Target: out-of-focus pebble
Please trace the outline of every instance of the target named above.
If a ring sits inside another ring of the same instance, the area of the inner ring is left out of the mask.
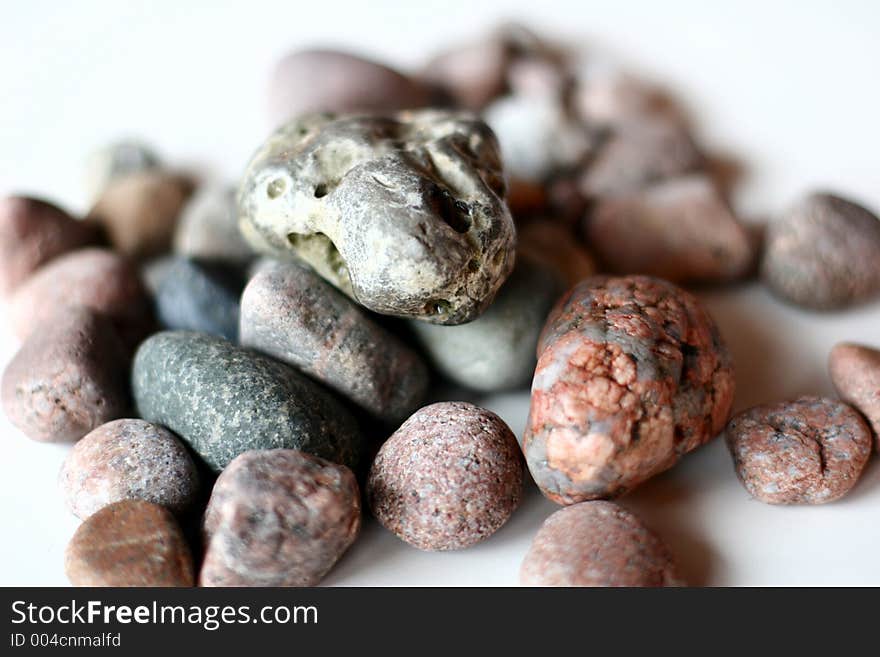
[[[185,205],[181,214],[174,238],[173,248],[178,254],[202,260],[229,262],[243,265],[253,259],[254,253],[239,231],[238,224],[238,211],[235,188],[219,185],[206,185],[198,190]]]

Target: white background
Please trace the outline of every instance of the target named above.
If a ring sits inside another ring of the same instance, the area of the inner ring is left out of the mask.
[[[677,91],[694,113],[702,139],[714,148],[740,157],[748,170],[735,200],[746,217],[771,217],[813,185],[836,189],[880,209],[880,3],[865,2],[587,2],[379,2],[18,2],[2,0],[0,16],[0,193],[33,192],[56,199],[75,211],[86,210],[82,163],[89,149],[120,136],[139,136],[154,144],[166,159],[233,180],[268,130],[263,93],[273,61],[291,47],[342,45],[406,67],[418,66],[438,47],[479,34],[500,19],[512,17],[583,43],[603,45]],[[750,500],[735,477],[725,448],[718,440],[622,500],[668,541],[691,583],[726,585],[787,584],[880,584],[880,466],[876,457],[853,492],[840,503],[816,508],[774,508]],[[830,346],[843,339],[880,343],[880,303],[846,313],[815,315],[780,305],[756,285],[702,293],[731,346],[738,368],[737,408],[805,393],[831,393],[824,366]],[[59,585],[64,583],[62,549],[78,522],[64,510],[55,481],[66,447],[31,443],[2,419],[0,425],[0,585]],[[362,538],[325,581],[334,585],[512,585],[533,533],[554,507],[529,486],[524,504],[505,527],[485,543],[459,553],[421,554],[368,520]],[[524,392],[486,400],[521,434],[528,407]],[[0,326],[0,364],[13,354],[17,343]]]

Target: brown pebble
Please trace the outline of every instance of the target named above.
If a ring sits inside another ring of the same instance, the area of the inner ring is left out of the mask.
[[[356,539],[360,526],[360,496],[354,474],[347,468],[296,450],[272,449],[245,452],[234,459],[217,479],[205,514],[204,527],[206,551],[199,581],[202,586],[315,586]]]
[[[36,271],[29,279],[18,288],[10,300],[8,316],[17,336],[22,339],[37,328],[53,321],[54,316],[62,307],[85,306],[105,315],[112,319],[125,343],[130,346],[136,345],[153,327],[151,302],[137,271],[126,259],[107,249],[89,248],[75,251],[56,258]]]
[[[869,428],[857,411],[840,401],[816,397],[802,397],[794,401],[754,407],[733,417],[724,432],[738,476],[749,493],[758,500],[772,504],[821,504],[839,499],[854,486],[866,464],[872,449],[872,436]]]
[[[515,438],[507,425],[494,413],[465,402],[443,402],[424,407],[411,416],[382,446],[372,466],[367,483],[367,500],[372,512],[383,526],[411,545],[424,550],[448,550],[465,548],[488,537],[504,524],[519,504],[522,490],[523,467],[521,455]]]
[[[824,193],[813,193],[804,198],[779,219],[770,223],[767,230],[762,268],[763,279],[772,291],[780,297],[798,305],[819,310],[840,308],[863,302],[880,294],[880,218],[863,207],[835,195]]]
[[[587,250],[576,238],[573,232],[558,222],[546,219],[538,219],[527,223],[517,231],[518,248],[521,253],[555,270],[566,283],[566,287],[569,288],[597,272],[596,262]]]
[[[829,371],[835,388],[842,399],[856,408],[865,416],[873,431],[877,450],[880,451],[880,350],[861,345],[849,343],[839,343],[832,349],[829,359]]]
[[[100,241],[100,233],[94,226],[78,221],[57,206],[42,200],[20,196],[11,196],[0,200],[0,296],[7,296],[41,265],[62,254]]]
[[[74,586],[103,587],[188,587],[194,584],[193,564],[190,550],[179,527],[172,514],[162,507],[142,500],[125,500],[107,506],[91,516],[78,528],[66,549],[65,566],[67,577]]]
[[[89,213],[88,219],[102,225],[105,229],[112,245],[122,253],[132,258],[145,258],[161,254],[170,250],[179,215],[193,190],[193,183],[188,178],[156,169],[149,169],[110,180]]]
[[[534,539],[521,567],[520,581],[523,586],[562,587],[665,587],[682,585],[670,553],[661,540],[634,515],[622,507],[608,501],[593,501],[576,504],[555,512],[543,524]]]
[[[119,419],[98,427],[77,442],[65,460],[60,473],[59,482],[68,507],[77,516],[84,519],[108,504],[127,499],[141,499],[163,506],[181,517],[193,504],[199,489],[199,476],[193,459],[178,438],[165,428],[137,419]]]
[[[717,282],[737,279],[749,272],[755,259],[753,244],[745,227],[736,219],[707,176],[697,174],[663,181],[634,191],[600,198],[584,223],[584,233],[587,241],[605,266],[606,271],[621,274],[648,274],[676,282]]]
[[[2,382],[2,400],[4,409],[11,422],[31,439],[44,442],[75,441],[100,425],[124,415],[128,408],[127,357],[124,347],[111,324],[101,316],[85,308],[60,309],[51,320],[34,330],[4,370]]]

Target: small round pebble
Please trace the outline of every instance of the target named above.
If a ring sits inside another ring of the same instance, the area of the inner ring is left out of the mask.
[[[12,423],[33,440],[44,442],[67,442],[77,440],[100,425],[124,415],[129,406],[127,380],[128,359],[126,350],[112,325],[103,317],[85,307],[60,309],[52,320],[34,330],[4,370],[2,381],[2,401],[4,410]]]
[[[829,369],[832,381],[841,399],[852,405],[864,415],[872,429],[875,439],[877,450],[880,451],[880,350],[862,345],[847,343],[839,343],[832,349],[829,359]]]
[[[153,328],[154,322],[151,301],[136,269],[123,257],[107,249],[88,248],[75,251],[56,258],[36,271],[26,282],[19,287],[10,299],[8,317],[17,336],[22,339],[37,328],[51,323],[60,309],[77,306],[87,307],[110,318],[127,345],[134,346]]]
[[[800,306],[820,310],[840,308],[863,302],[880,294],[880,218],[860,205],[829,193],[813,193],[801,200],[784,215],[768,225],[762,269],[763,279],[773,292],[782,298]]]
[[[109,144],[93,152],[86,161],[86,186],[91,199],[97,199],[110,182],[119,178],[159,167],[160,160],[156,153],[143,143],[133,140],[121,140]]]
[[[354,475],[349,469],[295,450],[274,449],[247,452],[240,455],[221,473],[215,485],[205,514],[204,525],[206,551],[199,579],[202,586],[315,586],[357,538],[361,521],[360,495]]]
[[[522,492],[523,472],[522,458],[515,438],[507,425],[494,413],[465,402],[443,402],[424,407],[411,416],[382,446],[370,470],[366,490],[369,507],[380,523],[404,541],[422,550],[451,550],[465,548],[487,538],[504,524],[519,504]]]
[[[20,196],[11,196],[0,200],[0,296],[7,296],[40,266],[62,254],[100,241],[100,234],[95,227],[75,219],[59,207],[43,200]]]
[[[633,514],[614,503],[605,501],[590,501],[573,505],[555,512],[543,524],[534,539],[521,567],[520,581],[523,586],[554,587],[665,587],[682,585],[671,555],[664,543]]]
[[[254,258],[254,253],[238,229],[238,211],[235,188],[214,184],[202,187],[190,199],[183,209],[175,233],[173,246],[176,253],[202,260],[228,262],[238,264],[245,264]]]
[[[80,525],[67,547],[65,555],[65,568],[68,579],[75,586],[98,587],[189,587],[195,585],[191,552],[179,527],[172,514],[163,507],[141,500],[124,500],[105,507],[92,515]]]
[[[738,476],[749,493],[758,500],[772,504],[820,504],[840,499],[854,486],[865,466],[872,450],[872,436],[869,428],[857,411],[840,401],[816,397],[802,397],[794,401],[754,407],[732,418],[724,432]]]
[[[78,518],[85,519],[103,507],[125,499],[141,499],[163,506],[179,517],[190,508],[199,491],[199,476],[192,458],[181,442],[168,429],[137,419],[120,419],[100,426],[77,442],[66,458],[60,473],[59,482],[68,507]]]

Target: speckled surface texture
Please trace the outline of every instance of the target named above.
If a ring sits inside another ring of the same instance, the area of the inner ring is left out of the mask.
[[[67,547],[65,555],[65,569],[70,582],[75,586],[100,587],[187,587],[195,585],[191,552],[180,529],[171,513],[162,507],[140,500],[125,500],[103,508],[80,525]]]
[[[247,452],[236,458],[217,480],[204,519],[206,551],[199,579],[201,586],[315,586],[356,539],[361,523],[360,495],[354,475],[346,468],[295,450],[278,449]]]
[[[107,249],[88,248],[74,251],[54,259],[36,271],[12,296],[8,308],[8,317],[14,331],[20,338],[25,338],[34,328],[51,323],[61,307],[84,306],[110,317],[126,344],[134,346],[154,327],[154,321],[150,299],[137,271],[126,259]]]
[[[306,267],[294,263],[270,262],[260,268],[248,284],[242,296],[241,343],[292,365],[316,379],[379,419],[390,422],[401,421],[417,408],[426,393],[429,377],[427,368],[419,355],[372,320],[351,301]]]
[[[838,343],[832,350],[829,357],[829,371],[835,388],[842,399],[852,405],[864,415],[873,431],[877,450],[880,451],[880,350],[863,345],[848,343]]]
[[[366,490],[369,507],[380,523],[407,543],[424,550],[449,550],[465,548],[487,538],[504,524],[519,504],[522,492],[523,464],[516,440],[508,426],[494,413],[465,402],[443,402],[424,407],[407,420],[383,445],[371,468]]]
[[[221,470],[240,453],[253,449],[293,448],[302,450],[354,468],[360,456],[361,438],[355,421],[344,407],[328,393],[288,366],[213,336],[192,332],[174,331],[154,334],[140,346],[134,360],[132,376],[134,398],[139,413],[145,420],[166,426],[182,438],[215,471]]]
[[[428,110],[400,113],[388,118],[307,114],[284,125],[265,142],[249,163],[239,191],[240,221],[242,232],[255,249],[282,257],[298,257],[310,264],[320,275],[370,309],[383,314],[415,317],[436,323],[457,324],[472,320],[486,308],[513,267],[515,237],[512,219],[504,202],[505,188],[496,138],[485,124],[469,114]]]
[[[622,494],[654,475],[674,465],[679,458],[715,437],[728,420],[734,392],[734,377],[731,359],[713,320],[695,297],[667,282],[643,276],[616,277],[596,276],[580,283],[562,297],[548,319],[538,346],[539,359],[532,387],[531,405],[522,446],[533,477],[545,495],[561,505]]]
[[[179,439],[165,428],[137,419],[119,419],[103,425],[92,431],[75,444],[65,460],[59,475],[59,485],[68,507],[76,516],[84,519],[108,504],[127,499],[141,499],[163,506],[179,516],[190,508],[199,492],[199,476],[193,460]]]
[[[832,194],[813,193],[800,200],[786,213],[768,226],[762,269],[763,280],[778,296],[795,304],[814,309],[834,309],[865,301],[880,294],[880,218],[861,206]]]
[[[725,430],[725,437],[734,461],[737,474],[748,492],[756,499],[770,504],[819,504],[833,501],[843,496],[855,485],[872,451],[872,436],[869,428],[857,411],[841,401],[816,397],[802,397],[794,401],[755,407],[733,417]]]
[[[52,320],[32,333],[6,367],[2,380],[2,399],[4,411],[12,423],[31,439],[43,442],[73,442],[103,423],[123,416],[129,407],[127,379],[128,365],[126,350],[111,324],[104,318],[85,308],[62,308]]]
[[[523,586],[562,587],[661,587],[682,585],[671,555],[663,542],[634,515],[616,504],[604,501],[590,501],[573,505],[555,512],[543,524],[535,537],[521,566],[520,581]]]
[[[487,392],[506,390],[527,386],[534,372],[537,341],[549,311],[565,287],[561,277],[553,270],[528,258],[519,257],[514,272],[501,289],[492,305],[476,320],[460,326],[445,326],[413,321],[411,327],[435,366],[444,376],[470,389]]]
[[[49,202],[34,198],[19,196],[10,196],[0,200],[0,296],[7,296],[40,266],[57,256],[99,241],[100,236],[95,227],[76,220],[63,210]]]

